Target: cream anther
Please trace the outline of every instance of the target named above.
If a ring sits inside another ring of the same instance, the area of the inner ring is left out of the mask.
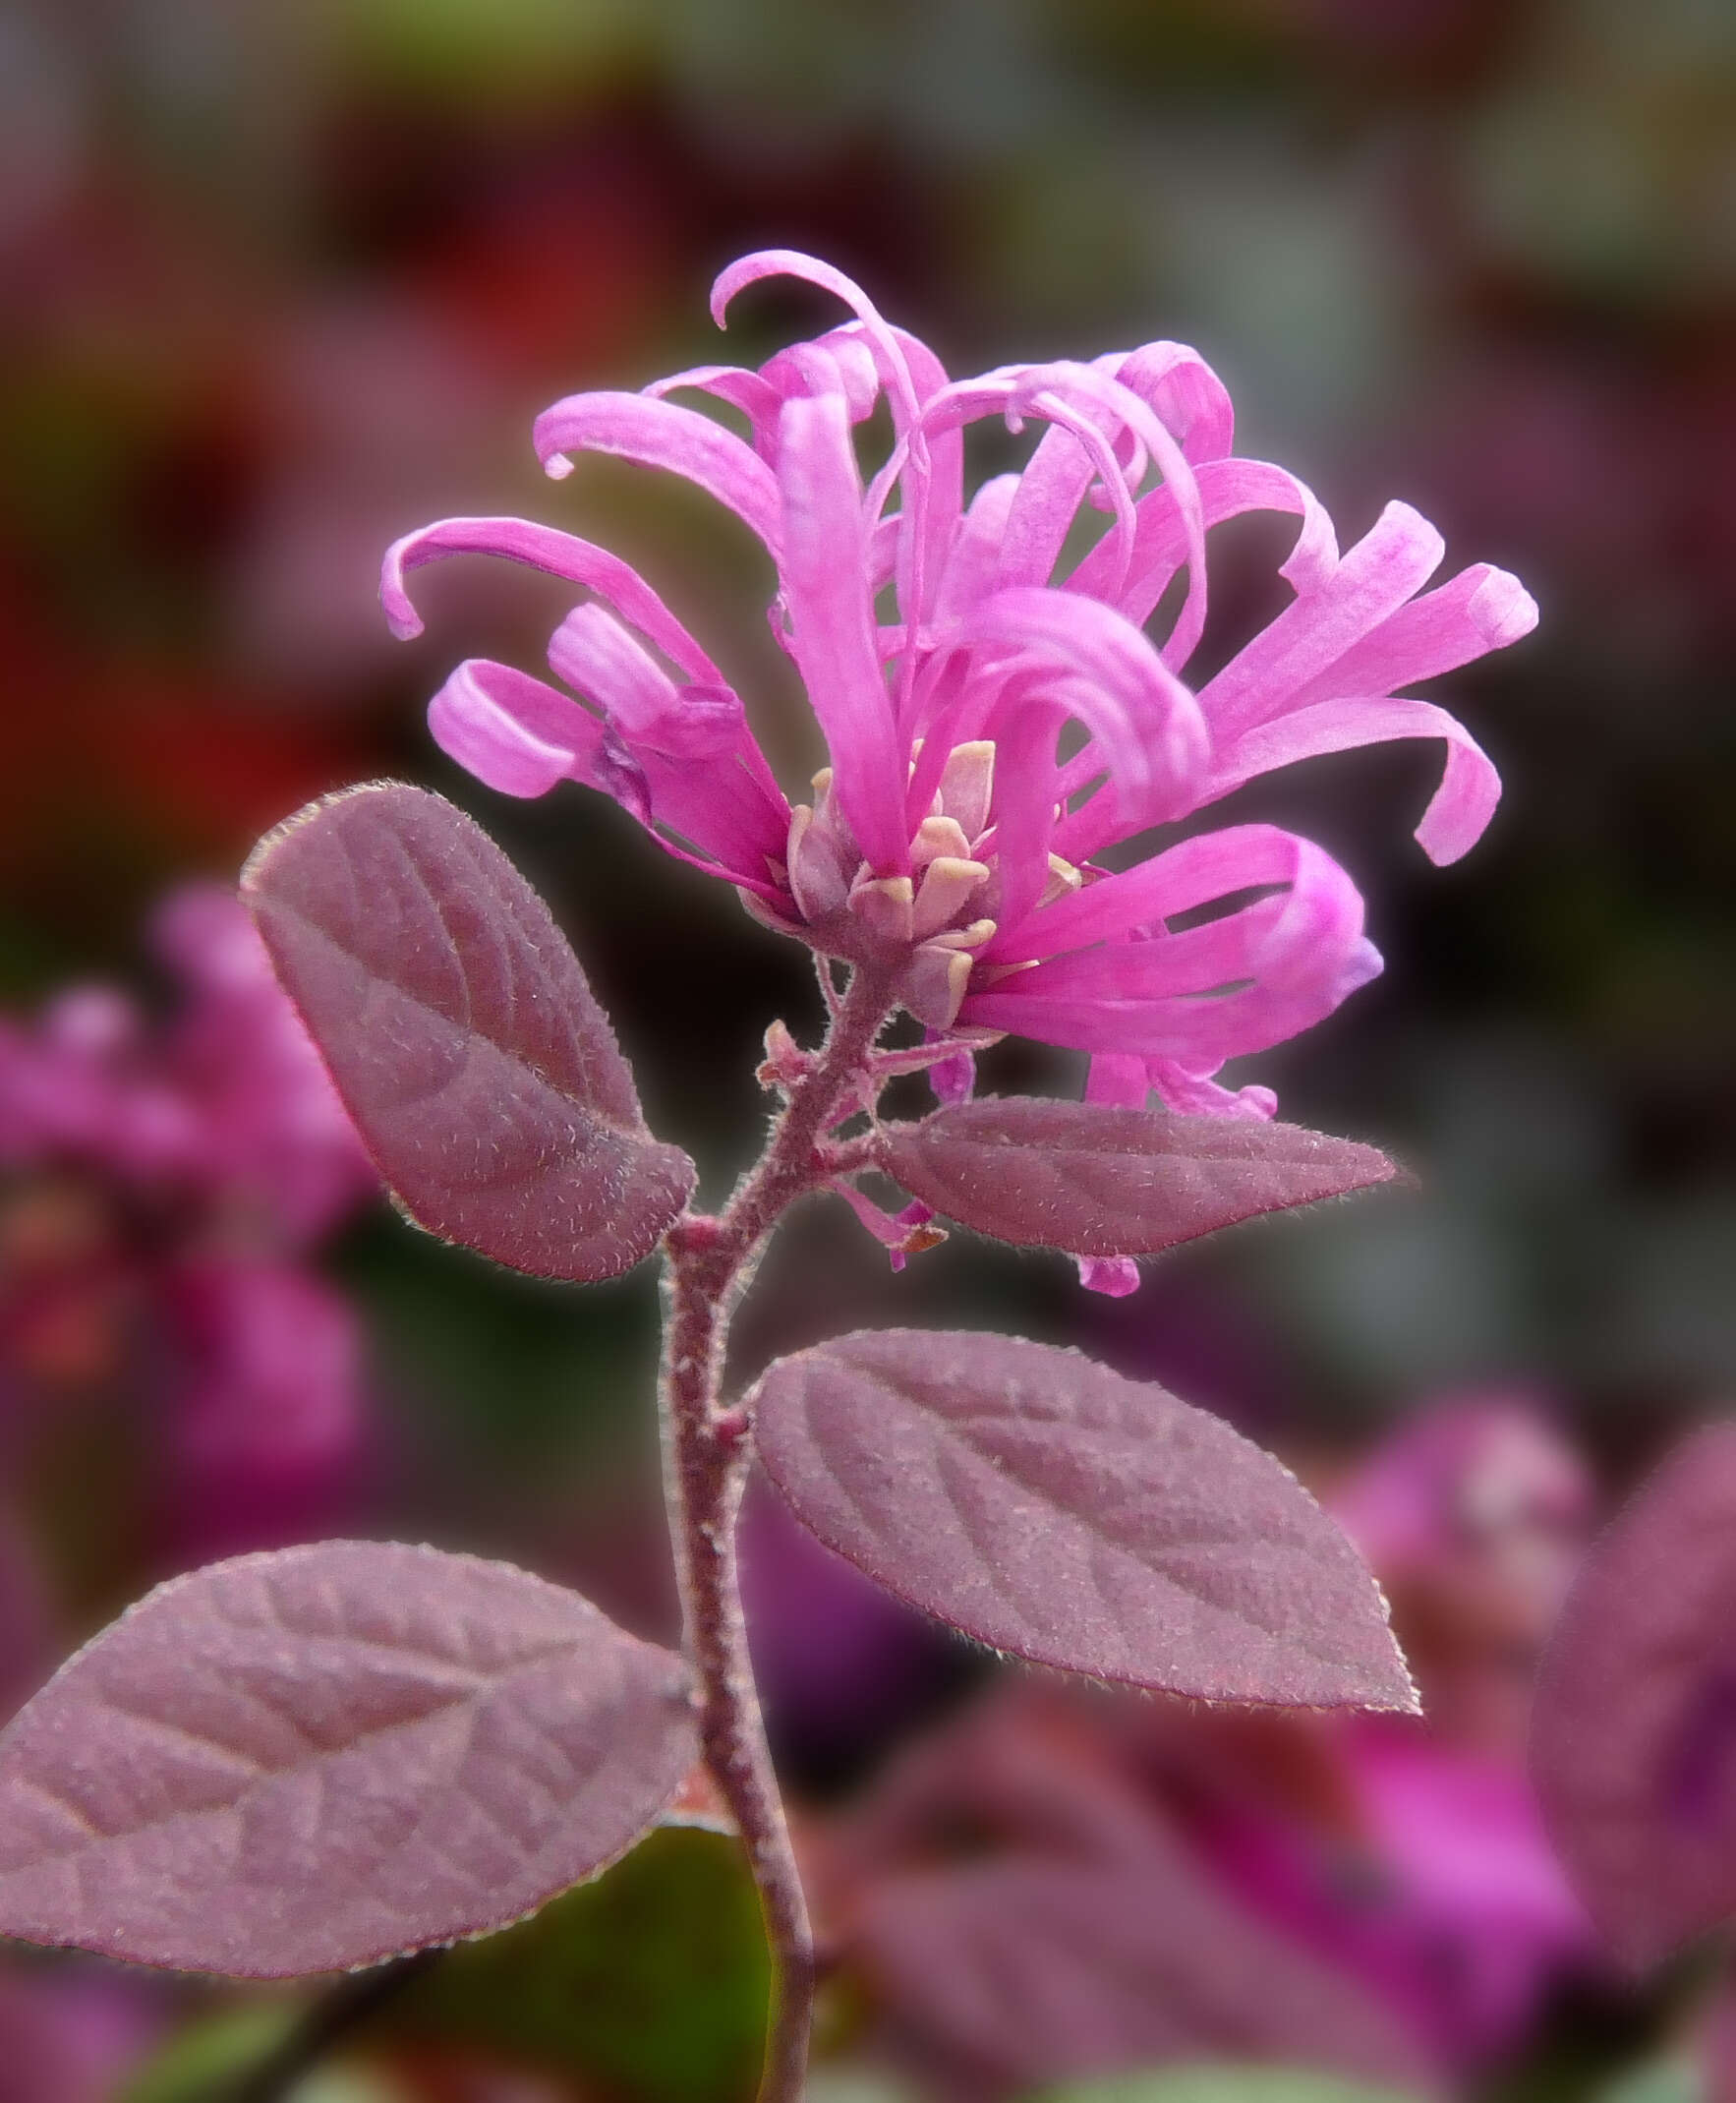
[[[914,902],[913,932],[918,941],[941,931],[957,916],[991,873],[987,865],[965,857],[944,854],[932,860],[925,871]]]
[[[831,829],[808,804],[797,804],[792,809],[788,835],[787,861],[789,887],[799,911],[810,920],[824,919],[843,906],[848,895],[848,881]]]
[[[941,773],[938,794],[942,812],[955,820],[968,840],[974,843],[987,825],[992,796],[996,749],[993,740],[974,740],[954,747]]]
[[[920,870],[941,856],[970,859],[971,842],[955,819],[937,815],[925,819],[912,839],[911,847],[913,863]]]
[[[910,877],[900,876],[889,878],[859,878],[848,893],[849,910],[873,933],[891,944],[909,944],[913,938],[913,886]]]
[[[974,950],[984,946],[995,934],[998,924],[994,919],[985,917],[971,922],[966,927],[947,929],[928,938],[928,946],[966,951]]]
[[[1048,857],[1049,879],[1037,903],[1041,907],[1082,889],[1083,877],[1079,869],[1057,854],[1051,853]]]
[[[923,945],[914,955],[906,978],[903,999],[907,1010],[929,1028],[944,1030],[953,1026],[969,986],[973,962],[968,954],[932,943]]]

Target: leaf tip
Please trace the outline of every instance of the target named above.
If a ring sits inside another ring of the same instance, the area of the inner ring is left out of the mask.
[[[274,855],[291,838],[334,808],[361,796],[390,792],[436,801],[432,792],[389,777],[346,786],[313,798],[266,831],[250,851],[240,873],[238,887],[246,904],[261,895],[263,874]]]

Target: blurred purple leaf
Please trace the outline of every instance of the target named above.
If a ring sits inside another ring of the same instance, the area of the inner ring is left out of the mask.
[[[1414,1710],[1417,1702],[1375,1585],[1344,1534],[1281,1465],[1221,1422],[1151,1385],[1132,1382],[1071,1352],[995,1335],[894,1330],[856,1333],[774,1363],[756,1388],[757,1442],[768,1473],[815,1536],[896,1594],[992,1647],[1045,1665],[1201,1698],[1291,1706]]]
[[[32,1548],[14,1511],[0,1503],[0,1719],[9,1718],[51,1666],[64,1647],[56,1634],[49,1591]]]
[[[335,1541],[219,1563],[159,1588],[72,1660],[0,1737],[0,1934],[182,1969],[275,1978],[342,1968],[502,1927],[621,1854],[657,1821],[696,1757],[684,1667],[674,1656],[625,1635],[585,1600],[510,1566],[401,1545]]]
[[[1671,1453],[1592,1547],[1567,1599],[1541,1666],[1533,1716],[1532,1768],[1549,1833],[1592,1919],[1617,1955],[1638,1970],[1652,1965],[1688,1940],[1736,1914],[1736,1424],[1702,1430]]]
[[[1252,1119],[1183,1116],[1134,1108],[1048,1099],[986,1097],[942,1109],[918,1123],[892,1127],[884,1167],[915,1198],[968,1228],[1018,1247],[1044,1247],[1091,1257],[1152,1254],[1256,1216],[1344,1195],[1394,1180],[1401,1171],[1374,1147],[1295,1127]]]
[[[152,2045],[165,2014],[142,1989],[145,1983],[112,1971],[81,1975],[19,1962],[15,1952],[0,1976],[0,2103],[114,2103],[117,2095],[138,2103],[128,2077]]]
[[[1153,1824],[1133,1851],[1119,1859],[1090,1860],[1027,1851],[904,1873],[875,1891],[858,1929],[857,1954],[908,2055],[951,2074],[954,2093],[999,2096],[1080,2075],[1230,2057],[1323,2069],[1427,2094],[1440,2084],[1422,2049],[1358,1982],[1257,1922],[1195,1868],[1178,1840]]]
[[[646,1132],[632,1078],[578,964],[543,904],[483,831],[435,794],[390,783],[370,785],[307,807],[260,844],[243,874],[242,890],[275,964],[377,1166],[411,1219],[434,1233],[533,1275],[592,1282],[618,1274],[644,1258],[682,1208],[694,1185],[692,1162]]]

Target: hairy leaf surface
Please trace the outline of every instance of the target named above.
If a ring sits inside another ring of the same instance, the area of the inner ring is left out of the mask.
[[[627,1636],[583,1599],[511,1566],[403,1545],[334,1541],[222,1562],[161,1586],[75,1657],[0,1737],[0,1933],[181,1969],[279,1978],[357,1965],[505,1925],[618,1856],[657,1821],[696,1757],[684,1665],[670,1654]]]
[[[1152,1254],[1256,1216],[1345,1195],[1396,1179],[1396,1164],[1372,1146],[1293,1126],[1233,1118],[1186,1117],[1135,1108],[1046,1099],[983,1097],[939,1111],[917,1123],[893,1127],[884,1166],[912,1196],[968,1228],[1015,1246],[1052,1248],[1086,1256]]]
[[[1341,1530],[1279,1463],[1214,1417],[1067,1351],[990,1334],[892,1330],[852,1334],[773,1364],[756,1388],[757,1443],[768,1472],[810,1531],[890,1590],[987,1644],[1040,1664],[1202,1698],[1294,1706],[1415,1709],[1415,1698],[1376,1586]]]
[[[1612,1948],[1636,1969],[1652,1965],[1682,1943],[1736,1914],[1736,1424],[1703,1430],[1670,1455],[1591,1548],[1568,1597],[1541,1668],[1533,1712],[1531,1766],[1550,1835],[1576,1888]]]
[[[685,1154],[647,1133],[629,1070],[576,960],[542,902],[477,825],[438,795],[390,783],[371,785],[308,807],[260,843],[244,873],[241,893],[371,1154],[410,1218],[431,1231],[530,1274],[589,1282],[619,1274],[648,1255],[691,1195],[695,1170]]]

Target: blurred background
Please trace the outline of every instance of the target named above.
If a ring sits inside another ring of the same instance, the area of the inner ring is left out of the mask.
[[[653,1126],[694,1152],[719,1198],[762,1130],[753,1068],[768,1021],[816,1022],[806,960],[652,851],[600,797],[507,804],[440,759],[421,710],[459,656],[537,660],[567,594],[479,562],[429,576],[421,641],[392,643],[374,598],[380,551],[442,512],[525,511],[586,530],[641,563],[724,662],[763,636],[764,576],[687,493],[597,463],[554,493],[530,455],[530,417],[554,396],[721,356],[703,303],[714,270],[760,244],[826,255],[959,371],[1174,336],[1199,347],[1237,398],[1240,449],[1294,468],[1353,539],[1398,495],[1442,526],[1452,567],[1486,558],[1518,571],[1543,607],[1537,636],[1438,687],[1502,768],[1507,801],[1469,862],[1435,872],[1410,839],[1439,749],[1389,747],[1297,770],[1260,806],[1331,847],[1361,882],[1388,970],[1327,1025],[1258,1064],[1291,1118],[1394,1146],[1425,1190],[1243,1233],[1164,1264],[1125,1303],[1081,1297],[1066,1264],[949,1245],[895,1280],[840,1207],[816,1207],[776,1252],[740,1338],[741,1364],[875,1321],[1003,1326],[1085,1348],[1233,1418],[1333,1498],[1387,1583],[1432,1711],[1426,1733],[1213,1720],[1011,1678],[865,1593],[761,1501],[749,1517],[757,1644],[836,1957],[815,2094],[993,2102],[1115,2073],[1261,2061],[1299,2097],[1332,2076],[1489,2098],[1690,2090],[1707,1988],[1699,1973],[1618,1988],[1538,1836],[1520,1767],[1531,1665],[1589,1531],[1682,1428],[1724,1408],[1736,1370],[1736,11],[1705,0],[87,0],[0,15],[0,1672],[9,1704],[146,1583],[214,1552],[347,1530],[500,1551],[574,1583],[645,1634],[673,1626],[648,1401],[656,1281],[546,1294],[409,1232],[378,1201],[290,1053],[219,897],[258,834],[317,792],[382,774],[433,785],[473,809],[556,906],[635,1064]],[[724,1840],[671,1832],[528,1929],[433,1973],[305,2092],[307,2103],[730,2103],[749,2092],[764,1980],[752,1910]],[[188,2103],[270,2045],[294,2004],[19,1955],[0,1973],[3,2103]],[[774,292],[748,303],[726,355],[751,361],[833,311]],[[1251,534],[1214,588],[1253,619],[1280,541]],[[1074,1088],[1068,1062],[1032,1054],[1002,1081]],[[761,724],[790,779],[808,756],[795,721]],[[1160,2092],[1218,2096],[1197,2071]]]

